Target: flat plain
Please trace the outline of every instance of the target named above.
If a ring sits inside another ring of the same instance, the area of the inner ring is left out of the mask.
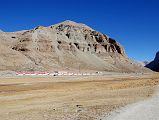
[[[18,77],[0,78],[0,120],[99,120],[108,115],[112,111],[119,108],[131,103],[144,100],[152,96],[154,92],[157,85],[159,85],[159,75],[155,73],[143,74],[125,74],[111,73],[106,75],[96,76],[74,76],[66,77],[26,77],[28,76]]]

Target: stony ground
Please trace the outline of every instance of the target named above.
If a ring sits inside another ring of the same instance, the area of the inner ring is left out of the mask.
[[[77,77],[45,77],[41,78],[35,77],[28,77],[0,78],[0,120],[100,120],[110,112],[118,108],[134,102],[141,101],[147,98],[152,96],[155,86],[159,84],[159,74],[147,74],[143,75],[139,74],[112,74],[103,76]]]

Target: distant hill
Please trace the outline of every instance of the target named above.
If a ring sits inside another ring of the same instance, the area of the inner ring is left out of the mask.
[[[84,24],[78,23],[71,21],[64,21],[64,22],[47,27],[39,26],[31,30],[29,30],[7,33],[9,32],[0,32],[0,70],[26,71],[41,71],[64,70],[78,69],[85,70],[99,70],[106,71],[127,72],[138,72],[149,71],[143,67],[128,59],[126,54],[122,45],[115,40],[108,36],[100,32],[94,30],[88,26]]]
[[[146,65],[145,66],[151,62],[147,61],[144,61],[142,62]]]
[[[153,61],[146,65],[146,67],[154,71],[159,72],[159,52],[157,52],[155,57]]]
[[[138,63],[142,65],[143,66],[145,66],[151,62],[147,61],[142,61],[144,62],[139,61]]]

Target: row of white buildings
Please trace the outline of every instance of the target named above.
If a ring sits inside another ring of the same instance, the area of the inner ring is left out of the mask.
[[[82,73],[69,72],[61,71],[57,71],[53,72],[16,72],[16,75],[21,76],[83,76],[96,75],[101,74],[101,72],[91,73],[86,73],[88,72]]]

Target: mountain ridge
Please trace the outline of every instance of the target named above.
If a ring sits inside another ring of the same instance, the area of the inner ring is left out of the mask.
[[[94,30],[88,26],[83,24],[67,20],[67,21],[46,27],[42,26],[35,27],[34,29],[15,32],[7,33],[6,32],[0,33],[1,52],[0,53],[0,64],[1,70],[27,71],[47,71],[59,69],[78,69],[79,67],[84,70],[102,70],[107,71],[128,72],[143,71],[147,71],[147,70],[134,62],[130,61],[127,56],[123,47],[116,40],[111,38],[105,34]]]
[[[148,63],[145,67],[146,67],[156,72],[159,72],[159,51],[158,51],[155,56],[154,60]]]

